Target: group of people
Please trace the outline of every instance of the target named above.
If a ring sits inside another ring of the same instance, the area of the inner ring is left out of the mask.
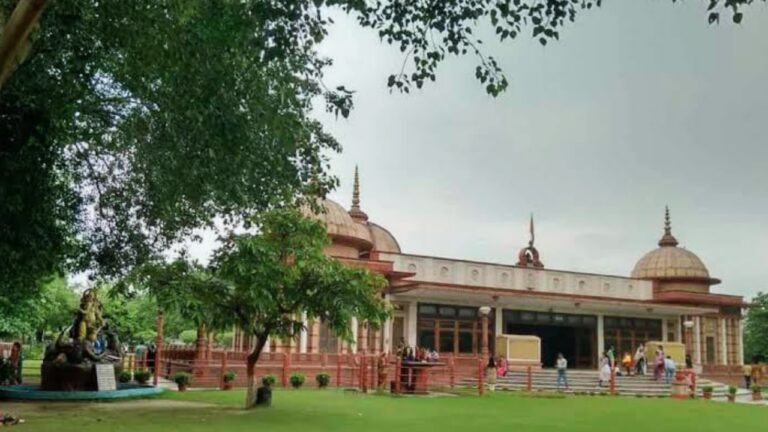
[[[746,388],[750,389],[752,385],[760,385],[768,374],[768,365],[765,364],[761,358],[757,356],[753,358],[751,363],[745,363],[742,368]]]
[[[404,361],[429,362],[439,362],[440,358],[439,353],[435,350],[423,347],[418,347],[412,348],[406,344],[404,339],[401,339],[398,344],[396,352],[398,356]]]
[[[599,380],[598,385],[601,386],[605,383],[609,383],[613,371],[619,376],[626,374],[628,376],[633,375],[647,375],[649,364],[652,369],[654,380],[660,380],[663,376],[667,383],[670,383],[676,372],[677,366],[675,362],[670,356],[665,354],[663,346],[659,345],[656,350],[650,363],[647,355],[645,346],[640,344],[633,355],[626,351],[621,360],[620,364],[617,364],[615,350],[616,349],[612,346],[601,356]],[[690,358],[686,355],[686,366],[691,367],[690,362]]]
[[[500,356],[494,358],[493,356],[489,356],[485,371],[485,378],[491,391],[495,390],[496,381],[497,377],[502,377],[506,376],[509,370],[507,358]]]

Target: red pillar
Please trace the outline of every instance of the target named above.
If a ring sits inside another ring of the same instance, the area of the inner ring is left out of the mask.
[[[288,375],[290,364],[290,352],[284,352],[283,355],[282,382],[282,386],[287,388],[288,384]]]
[[[163,330],[164,326],[164,316],[162,311],[158,311],[156,325],[157,326],[156,333],[156,343],[154,376],[153,377],[153,385],[157,387],[159,379],[161,369],[163,365],[162,361],[164,338]]]
[[[449,373],[449,380],[450,388],[453,389],[455,384],[455,360],[453,354],[450,354],[448,359]]]
[[[482,314],[481,322],[482,324],[482,338],[481,353],[484,360],[487,360],[489,352],[488,329],[488,314]]]
[[[526,388],[528,392],[532,392],[532,366],[528,365],[530,366],[527,366],[527,371]]]
[[[478,359],[478,392],[480,396],[482,396],[484,392],[484,363],[482,359]]]
[[[341,354],[337,354],[337,366],[336,381],[336,385],[337,387],[341,387]]]
[[[220,380],[220,388],[224,389],[225,382],[224,377],[227,371],[228,364],[227,354],[228,354],[226,349],[224,349],[222,353],[221,363]]]

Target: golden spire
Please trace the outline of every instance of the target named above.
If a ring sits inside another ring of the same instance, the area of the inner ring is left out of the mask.
[[[360,205],[360,192],[359,177],[358,168],[356,164],[355,169],[353,188],[352,205],[349,213],[352,218],[357,221],[367,221],[368,217],[366,213],[361,210]]]
[[[659,246],[671,246],[673,247],[678,245],[678,241],[676,239],[672,234],[671,229],[671,220],[670,216],[669,207],[665,205],[665,215],[664,234],[658,243]]]

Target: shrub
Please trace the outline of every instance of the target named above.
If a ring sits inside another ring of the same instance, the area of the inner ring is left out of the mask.
[[[179,385],[189,385],[192,375],[186,372],[177,372],[173,377],[173,381]]]
[[[127,383],[131,381],[131,373],[127,371],[123,370],[118,374],[117,378],[120,383]]]
[[[237,376],[235,372],[231,371],[228,371],[224,373],[223,378],[225,382],[231,382],[235,380],[236,376]]]
[[[300,373],[293,373],[290,377],[289,379],[291,386],[295,388],[296,389],[300,388],[304,383],[305,381],[305,375]]]
[[[325,372],[322,372],[316,375],[316,379],[317,383],[320,388],[324,388],[328,386],[330,382],[330,378],[331,378],[329,374]]]
[[[215,340],[218,345],[224,347],[231,347],[233,342],[234,334],[233,332],[224,332],[215,334]]]
[[[142,384],[146,384],[148,381],[151,375],[149,371],[147,370],[138,370],[134,372],[134,380],[139,383]]]
[[[262,384],[266,387],[273,387],[277,380],[277,377],[273,374],[268,374],[262,377]]]
[[[711,393],[714,391],[714,387],[710,385],[707,385],[702,387],[702,391],[705,393]]]
[[[732,395],[735,395],[739,389],[735,386],[732,385],[728,387],[728,393]]]
[[[755,393],[760,393],[762,389],[762,387],[761,386],[757,384],[753,384],[751,387],[752,392]]]
[[[185,344],[189,345],[195,343],[197,339],[197,330],[185,330],[180,333],[178,338]]]

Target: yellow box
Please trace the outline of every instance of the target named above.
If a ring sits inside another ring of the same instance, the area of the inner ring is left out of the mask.
[[[685,368],[685,345],[681,343],[677,342],[650,341],[645,344],[646,350],[646,354],[648,361],[649,369],[655,360],[655,354],[658,347],[662,345],[665,356],[670,356],[673,361],[678,365],[678,368]]]
[[[495,341],[495,355],[506,357],[511,364],[541,364],[541,340],[538,336],[524,335],[497,335]]]

